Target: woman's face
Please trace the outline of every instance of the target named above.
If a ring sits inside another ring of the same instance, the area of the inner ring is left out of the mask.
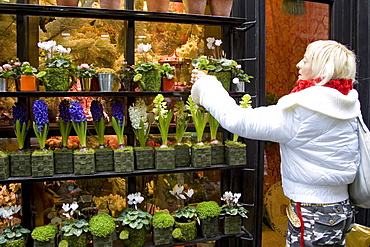
[[[299,72],[298,79],[301,80],[306,80],[315,79],[312,77],[314,77],[313,75],[311,59],[305,54],[303,58],[296,66],[298,68]]]

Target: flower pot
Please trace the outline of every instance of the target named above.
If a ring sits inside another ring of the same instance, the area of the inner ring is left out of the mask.
[[[44,241],[33,240],[33,247],[55,247],[55,240],[54,238],[49,241],[43,242]]]
[[[98,78],[100,91],[105,92],[110,92],[113,90],[114,80],[115,74],[113,73],[99,73],[97,74]]]
[[[28,75],[21,75],[20,86],[21,91],[37,91],[36,76]]]
[[[9,178],[10,174],[9,160],[9,156],[4,156],[6,157],[0,157],[0,179],[5,179]]]
[[[81,90],[84,91],[91,91],[91,86],[92,78],[80,78]]]
[[[134,86],[135,82],[132,79],[128,78],[123,78],[119,81],[121,85],[121,86],[119,90],[120,91],[134,91]]]
[[[224,164],[225,162],[225,146],[223,145],[212,145],[211,148],[211,163],[212,165],[219,164]]]
[[[8,90],[8,79],[4,78],[0,78],[0,92],[7,92]]]
[[[154,154],[153,149],[136,149],[135,147],[134,151],[135,157],[135,168],[139,170],[142,169],[154,169]]]
[[[194,146],[190,149],[192,150],[191,155],[191,162],[193,167],[210,167],[211,165],[211,148],[210,146],[200,147],[194,147]]]
[[[230,91],[231,77],[231,72],[227,71],[222,71],[218,72],[210,72],[209,75],[212,75],[216,77],[222,84],[225,89],[225,90]]]
[[[101,0],[99,2],[100,4],[100,8],[111,9],[120,9],[121,5],[121,0]]]
[[[17,154],[11,154],[10,157],[10,176],[13,177],[30,177],[32,173],[31,170],[31,154],[29,153],[21,153]]]
[[[70,89],[74,82],[73,78],[70,74],[69,70],[68,69],[56,68],[47,68],[44,70],[46,73],[42,78],[43,83],[46,91],[67,91]]]
[[[223,233],[227,235],[228,234],[240,234],[241,230],[242,220],[241,216],[225,216],[225,217],[223,220]]]
[[[165,77],[163,77],[162,80],[163,84],[162,87],[162,91],[175,91],[175,80],[174,78],[170,79],[169,79]]]
[[[95,78],[92,78],[91,82],[91,86],[90,91],[100,91],[99,82],[97,77],[93,77]]]
[[[62,235],[62,240],[66,240],[68,242],[68,246],[71,247],[87,247],[88,245],[88,234],[86,233],[82,233],[79,237],[75,236],[66,236]]]
[[[231,166],[238,165],[245,165],[246,163],[246,147],[244,146],[225,146],[225,163]]]
[[[178,238],[178,240],[186,242],[195,239],[197,236],[196,220],[189,222],[179,222],[175,221],[175,228],[179,228],[181,230],[182,236]]]
[[[95,172],[95,154],[93,153],[84,153],[74,152],[74,171],[75,175],[87,175],[94,174]]]
[[[183,0],[183,4],[185,9],[185,12],[188,14],[197,14],[204,15],[207,3],[207,0]]]
[[[31,156],[32,172],[32,176],[34,177],[53,176],[54,174],[54,158],[53,153],[46,153],[44,154],[37,155],[33,154]]]
[[[174,147],[175,149],[175,167],[188,167],[190,164],[191,157],[190,154],[190,147],[186,145],[182,146],[178,145]]]
[[[218,16],[222,16],[229,17],[232,9],[233,3],[234,0],[208,0],[210,7],[212,16],[213,15]]]
[[[113,234],[108,235],[107,237],[103,237],[93,236],[93,247],[106,247],[113,246]]]
[[[74,169],[73,160],[73,151],[71,150],[57,150],[59,151],[54,151],[54,170],[56,174],[71,174],[74,172],[73,167]]]
[[[168,0],[146,0],[148,9],[148,11],[157,12],[168,12],[169,4],[170,1]]]
[[[133,172],[134,170],[134,152],[132,151],[127,151],[121,152],[114,150],[114,171],[119,173],[124,172]]]
[[[113,171],[114,169],[113,149],[104,149],[98,150],[100,149],[95,149],[95,162],[96,170],[97,172],[108,171]]]
[[[144,85],[143,86],[141,82],[139,85],[140,91],[159,91],[161,90],[161,86],[162,78],[161,74],[159,70],[151,70],[153,71],[142,72],[142,79],[140,80],[144,81]]]
[[[163,228],[161,228],[153,227],[153,239],[154,245],[160,245],[169,244],[173,243],[172,233],[173,229],[172,225],[171,227]]]
[[[144,246],[145,244],[146,232],[147,232],[145,228],[144,227],[140,229],[133,229],[129,227],[124,227],[124,230],[127,230],[129,233],[129,239],[125,240],[124,242],[125,246],[129,247],[133,247]]]
[[[73,6],[77,7],[79,2],[79,0],[57,0],[57,5],[66,6],[70,6],[74,7]]]
[[[214,237],[219,235],[218,228],[218,217],[215,217],[209,220],[200,220],[201,224],[200,224],[202,235],[202,237],[207,238],[209,238]]]
[[[175,150],[173,149],[159,149],[155,148],[155,167],[157,170],[170,169],[175,169]]]

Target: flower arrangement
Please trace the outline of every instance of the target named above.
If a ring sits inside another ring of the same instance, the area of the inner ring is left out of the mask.
[[[72,100],[70,103],[69,111],[71,118],[73,127],[79,139],[81,146],[80,152],[81,151],[82,152],[87,151],[86,142],[87,123],[87,119],[84,113],[82,105],[76,100]]]
[[[203,107],[199,105],[194,102],[191,95],[188,98],[186,107],[190,110],[190,114],[192,118],[197,135],[197,145],[205,145],[202,141],[203,133],[209,117],[208,111],[203,108]]]
[[[48,107],[44,101],[40,99],[37,99],[33,104],[33,113],[34,117],[33,128],[39,144],[42,151],[46,151],[45,149],[45,145],[48,133],[49,127],[48,111]]]
[[[247,108],[251,107],[251,96],[249,94],[245,94],[241,99],[240,103],[240,107],[243,108]],[[233,138],[232,142],[236,143],[238,142],[238,138],[239,136],[235,134],[233,134]],[[231,141],[227,141],[226,140],[227,144],[232,145],[233,144],[229,142]]]
[[[104,148],[104,134],[105,130],[106,120],[104,116],[103,107],[100,101],[98,100],[93,100],[91,103],[90,111],[92,115],[94,128],[97,133],[98,137],[99,144],[99,148],[102,149]]]
[[[72,127],[70,112],[69,111],[70,103],[67,99],[63,99],[59,104],[59,119],[58,119],[60,131],[62,138],[62,148],[66,149],[68,142],[68,138],[70,134]]]
[[[164,101],[164,97],[162,94],[158,94],[155,98],[153,102],[154,106],[153,111],[155,115],[155,119],[159,129],[161,135],[162,141],[161,149],[162,148],[167,148],[168,140],[168,134],[169,128],[174,112],[173,110],[168,110],[167,107],[167,102]]]
[[[55,41],[52,40],[44,42],[39,42],[37,43],[38,47],[44,50],[41,56],[45,59],[43,65],[49,68],[74,68],[74,66],[70,57],[71,56],[65,55],[70,53],[71,49],[69,48],[65,48],[61,45],[57,45]]]
[[[143,99],[142,98],[138,98],[135,103],[131,106],[129,107],[129,111],[130,119],[133,129],[134,132],[140,144],[141,149],[142,148],[146,148],[145,147],[148,137],[150,130],[150,125],[148,121],[147,112],[147,107]]]
[[[68,241],[69,239],[73,240],[74,239],[70,237],[76,236],[74,237],[80,237],[83,233],[87,233],[89,231],[88,222],[84,219],[75,219],[73,216],[75,212],[78,212],[78,208],[79,206],[77,202],[72,202],[71,204],[65,203],[63,203],[62,208],[63,212],[64,210],[63,216],[67,218],[66,219],[62,221],[61,225],[60,230],[62,234],[62,239],[66,239]],[[86,240],[87,242],[87,236],[86,238],[85,242]]]
[[[11,79],[19,79],[21,74],[21,63],[18,59],[14,60],[16,61],[12,60],[8,63],[4,64],[1,66],[0,67],[0,78]]]
[[[112,126],[116,134],[119,146],[118,149],[124,149],[124,127],[125,127],[124,123],[125,119],[124,114],[124,107],[122,101],[116,99],[111,103],[112,115],[111,120]]]
[[[234,216],[238,215],[245,218],[248,218],[247,213],[249,212],[242,205],[238,203],[239,199],[242,195],[239,193],[233,193],[229,191],[226,191],[221,198],[221,200],[226,202],[221,206],[221,210],[220,217],[222,218],[226,216]]]
[[[18,152],[24,152],[24,145],[27,132],[30,127],[30,121],[27,114],[27,109],[24,103],[22,102],[16,102],[12,109],[13,109],[14,127],[14,131],[17,139],[18,145]]]
[[[188,114],[184,101],[180,100],[178,100],[175,104],[174,108],[174,112],[176,127],[176,133],[175,137],[176,139],[177,145],[181,145],[183,140],[183,137],[185,133],[188,126]]]
[[[221,39],[216,39],[213,37],[207,37],[206,40],[207,44],[207,48],[212,51],[212,56],[215,58],[221,58],[226,56],[225,52],[221,48],[221,44],[223,43]]]
[[[37,72],[37,69],[35,67],[31,66],[32,65],[28,62],[26,61],[21,64],[21,75],[35,76]]]
[[[81,63],[83,64],[78,65],[76,71],[76,76],[79,78],[95,78],[97,73],[96,72],[97,68],[95,67],[91,64],[90,65],[86,63]]]
[[[173,188],[173,189],[169,191],[171,195],[175,197],[177,199],[181,200],[182,204],[182,206],[178,209],[173,212],[174,216],[178,221],[185,222],[189,222],[193,220],[197,219],[197,217],[196,210],[194,205],[189,205],[189,201],[194,194],[194,190],[192,189],[185,189],[184,185],[182,185],[176,184]]]

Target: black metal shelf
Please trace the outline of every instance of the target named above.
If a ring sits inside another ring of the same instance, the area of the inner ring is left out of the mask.
[[[242,27],[248,23],[250,23],[244,18],[230,17],[226,17],[206,15],[182,14],[173,13],[155,12],[144,11],[126,10],[105,9],[97,8],[73,7],[63,6],[45,5],[23,4],[2,4],[0,6],[0,13],[5,14],[9,14],[29,16],[46,16],[59,17],[82,18],[105,19],[127,20],[134,21],[145,21],[156,22],[177,23],[207,25],[227,26],[238,27]]]

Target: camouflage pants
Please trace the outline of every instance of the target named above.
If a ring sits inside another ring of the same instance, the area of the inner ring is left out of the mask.
[[[354,222],[354,207],[348,200],[343,202],[335,204],[325,205],[322,206],[313,204],[309,205],[301,205],[301,212],[304,223],[304,247],[310,247],[322,246],[343,247],[345,246],[345,238],[353,226]],[[288,225],[288,230],[286,238],[286,247],[300,247],[300,231],[301,229],[297,211],[297,205],[294,203],[288,206],[287,212],[289,220]]]

